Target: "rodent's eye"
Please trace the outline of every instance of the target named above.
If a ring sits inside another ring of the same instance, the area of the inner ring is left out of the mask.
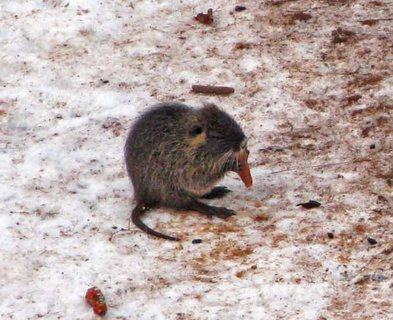
[[[202,131],[203,131],[201,127],[197,125],[196,125],[192,127],[190,131],[190,135],[195,137],[196,136],[202,133]]]

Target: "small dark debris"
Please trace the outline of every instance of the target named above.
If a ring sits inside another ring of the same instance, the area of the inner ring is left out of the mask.
[[[358,101],[362,98],[362,96],[358,94],[354,94],[356,95],[352,95],[347,97],[343,99],[344,105],[344,107],[350,106],[357,102]]]
[[[191,91],[195,93],[212,94],[222,95],[226,95],[234,93],[235,89],[231,87],[223,86],[202,85],[192,85],[192,89]]]
[[[343,28],[340,27],[333,31],[332,32],[332,38],[333,36],[332,42],[333,44],[344,43],[348,41],[355,36],[355,33],[351,31],[343,29]]]
[[[377,85],[384,79],[384,75],[378,74],[370,74],[366,75],[363,75],[355,77],[355,79],[348,82],[348,83],[351,87],[352,85],[358,87],[373,86]]]
[[[376,144],[374,143],[370,145],[369,148],[371,149],[375,149],[376,148]]]
[[[199,244],[203,242],[203,240],[201,239],[193,239],[192,242],[192,244]]]
[[[118,87],[122,89],[129,89],[130,87],[130,85],[128,83],[124,82],[120,82],[119,84],[118,82]]]
[[[314,99],[308,99],[304,101],[305,104],[308,108],[315,109],[319,102],[318,100]]]
[[[236,5],[234,10],[237,12],[245,11],[247,8],[246,7],[241,5]]]
[[[377,244],[377,241],[374,239],[370,237],[368,237],[367,240],[369,244],[373,245]]]
[[[376,24],[377,24],[378,20],[376,19],[366,19],[368,20],[364,20],[360,21],[362,25],[372,26]]]
[[[333,239],[334,237],[334,233],[330,232],[328,232],[327,235],[329,239]]]
[[[378,203],[384,203],[388,204],[389,202],[387,198],[381,195],[378,195],[377,200]]]
[[[388,255],[392,254],[393,252],[393,246],[391,247],[386,249],[382,251],[383,254]]]
[[[365,138],[368,137],[369,137],[370,133],[370,131],[374,128],[370,126],[371,127],[368,127],[364,128],[361,132],[361,137]]]
[[[294,13],[291,17],[293,22],[294,21],[307,21],[311,19],[312,17],[312,15],[307,13],[301,12],[296,12],[298,13]]]
[[[108,84],[109,82],[109,80],[100,79],[101,83],[104,84]]]
[[[109,117],[103,122],[102,126],[104,129],[115,128],[120,128],[121,126],[121,124],[118,118]]]
[[[369,282],[371,278],[371,276],[369,275],[365,275],[361,277],[355,282],[355,285],[362,285]]]
[[[112,229],[116,230],[118,227],[116,226],[112,226]]]
[[[321,206],[321,203],[318,202],[313,200],[310,200],[306,203],[300,203],[295,206],[302,206],[303,208],[310,209],[315,208]]]
[[[238,50],[251,49],[254,45],[251,43],[243,42],[239,42],[235,44],[234,49],[234,50]]]
[[[197,14],[197,15],[194,19],[198,21],[203,24],[207,25],[211,25],[214,21],[213,16],[213,9],[209,8],[207,12],[207,14],[201,13]]]
[[[295,1],[293,0],[271,0],[273,1],[269,2],[269,5],[274,6],[281,6],[288,2]]]

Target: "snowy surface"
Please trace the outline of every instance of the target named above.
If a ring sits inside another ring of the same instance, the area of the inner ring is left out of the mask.
[[[172,319],[176,320],[235,319],[393,319],[393,259],[393,77],[393,4],[391,0],[245,1],[246,11],[234,12],[236,1],[92,0],[0,0],[0,319],[93,319],[97,317],[83,299],[88,287],[97,286],[102,290],[109,306],[108,319]],[[163,232],[182,237],[180,244],[152,238],[132,226],[130,232],[118,233],[109,241],[112,232],[127,227],[132,204],[132,188],[126,175],[122,152],[127,130],[137,115],[153,103],[174,100],[199,107],[204,101],[215,102],[235,117],[250,137],[250,156],[254,186],[248,191],[235,174],[229,174],[222,183],[234,191],[226,198],[210,202],[235,209],[238,215],[226,221],[206,218],[198,214],[159,209],[150,212],[144,219],[147,224]],[[235,88],[235,94],[225,97],[196,95],[190,92],[191,84],[227,85]],[[194,20],[193,16],[211,7],[215,18],[213,26],[204,25]],[[295,205],[312,199],[321,202],[322,207],[306,210]],[[368,243],[368,236],[378,241],[374,246]],[[201,244],[193,244],[192,239],[203,239]]]

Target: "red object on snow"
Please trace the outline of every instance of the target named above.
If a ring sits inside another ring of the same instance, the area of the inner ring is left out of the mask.
[[[107,307],[106,303],[105,298],[101,290],[96,287],[92,287],[87,290],[85,297],[86,300],[89,305],[92,306],[95,313],[100,316],[104,316],[105,315],[107,311]]]

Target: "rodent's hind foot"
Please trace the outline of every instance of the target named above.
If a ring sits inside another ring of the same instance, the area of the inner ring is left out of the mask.
[[[216,199],[221,198],[225,196],[229,193],[231,192],[231,190],[224,186],[216,186],[208,193],[200,197],[202,199]]]
[[[193,199],[193,201],[189,204],[188,209],[191,210],[197,211],[204,214],[208,216],[216,216],[220,218],[225,219],[236,214],[235,210],[228,209],[224,207],[219,207],[211,206]]]

